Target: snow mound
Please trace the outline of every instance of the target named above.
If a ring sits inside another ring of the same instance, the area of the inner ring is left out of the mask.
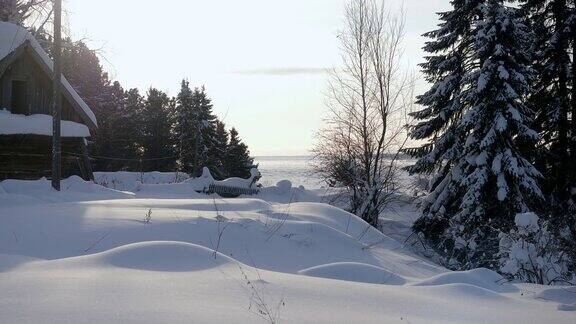
[[[377,244],[380,246],[385,246],[391,249],[402,249],[402,244],[390,238],[374,228],[357,216],[341,209],[336,207],[321,203],[307,202],[301,203],[291,203],[289,213],[294,216],[303,221],[307,221],[322,224],[341,232],[355,239],[364,244]],[[277,208],[277,211],[281,211],[281,208]]]
[[[88,193],[114,193],[118,194],[122,196],[132,196],[131,194],[124,192],[112,190],[96,184],[92,182],[83,180],[83,179],[77,176],[73,176],[63,181],[62,186],[62,190],[73,192]]]
[[[41,259],[25,256],[16,255],[0,254],[0,273],[10,270],[17,267],[21,264],[24,264],[28,262],[37,261]]]
[[[38,198],[20,194],[7,194],[5,191],[4,194],[0,194],[0,208],[6,208],[16,206],[33,206],[43,204],[46,202]]]
[[[215,184],[234,187],[243,188],[251,188],[255,186],[257,180],[260,176],[259,172],[256,168],[252,168],[250,171],[250,177],[246,179],[242,178],[234,177],[226,179],[219,181],[215,181]]]
[[[4,207],[19,205],[28,201],[45,202],[76,201],[84,201],[114,199],[124,199],[133,198],[134,194],[129,192],[125,192],[109,189],[89,181],[86,181],[77,176],[73,176],[61,181],[61,192],[54,191],[51,187],[50,181],[44,178],[39,180],[13,180],[11,179],[0,182],[0,186],[2,186],[6,195],[3,200],[7,200],[7,203],[1,206]],[[32,199],[24,199],[24,197],[31,197]],[[11,203],[10,198],[16,198]]]
[[[204,166],[201,176],[196,178],[192,178],[185,181],[184,183],[188,184],[193,190],[200,191],[207,190],[210,185],[214,184],[215,181],[208,168]]]
[[[475,285],[466,283],[451,283],[449,284],[434,286],[420,287],[420,289],[427,289],[421,292],[426,294],[433,292],[443,298],[457,300],[475,300],[475,302],[488,303],[495,305],[501,303],[506,303],[510,301],[510,298],[498,292]]]
[[[160,172],[156,171],[150,172],[135,172],[120,171],[116,172],[94,172],[95,182],[107,188],[118,190],[135,192],[142,188],[142,185],[155,184],[170,184],[179,183],[190,178],[188,174],[181,172]]]
[[[276,185],[276,186],[278,189],[279,194],[285,194],[289,192],[292,188],[292,184],[291,181],[287,180],[280,180]]]
[[[194,190],[198,191],[202,191],[206,190],[213,184],[231,187],[246,188],[251,188],[254,186],[255,180],[259,175],[257,169],[250,169],[251,176],[246,179],[235,177],[230,178],[219,181],[214,179],[210,171],[207,167],[203,167],[202,174],[199,178],[192,178],[185,181],[185,183],[189,184]]]
[[[414,284],[414,286],[436,286],[456,284],[463,284],[470,285],[492,291],[501,293],[506,292],[513,292],[518,291],[516,287],[510,284],[504,283],[505,279],[500,274],[485,268],[479,268],[467,271],[460,271],[443,273]]]
[[[129,244],[100,253],[94,258],[102,263],[111,265],[116,267],[152,271],[179,272],[186,272],[206,270],[227,264],[231,264],[236,262],[234,259],[199,245],[181,242],[167,241],[149,241]]]
[[[405,279],[383,268],[367,264],[354,262],[337,262],[339,263],[324,264],[299,271],[299,274],[315,277],[334,279],[349,281],[380,284],[395,285],[402,285],[406,283]]]
[[[279,203],[308,202],[317,202],[322,199],[316,191],[307,190],[304,186],[294,187],[293,186],[290,180],[280,180],[275,186],[265,187],[261,188],[257,196],[257,197],[267,201]]]

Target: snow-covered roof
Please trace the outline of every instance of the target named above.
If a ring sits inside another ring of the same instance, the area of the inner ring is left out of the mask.
[[[11,114],[9,111],[0,109],[0,135],[29,134],[43,135],[52,136],[52,116],[40,114],[25,116],[26,115]],[[90,132],[87,126],[79,123],[63,120],[61,124],[61,137],[90,137]]]
[[[52,71],[53,69],[53,62],[32,34],[22,27],[12,23],[4,22],[0,22],[0,61],[5,58],[27,41],[29,42],[31,48],[35,51],[46,66]],[[68,92],[73,99],[78,105],[83,112],[96,127],[97,125],[97,121],[95,115],[86,103],[81,98],[64,76],[62,76],[62,85],[65,91]]]

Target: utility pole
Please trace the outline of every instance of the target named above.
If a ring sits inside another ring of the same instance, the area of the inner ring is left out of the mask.
[[[54,0],[53,6],[54,18],[54,45],[52,54],[54,59],[53,66],[53,95],[52,102],[53,114],[52,159],[52,186],[55,190],[60,191],[61,169],[61,8],[62,0]]]

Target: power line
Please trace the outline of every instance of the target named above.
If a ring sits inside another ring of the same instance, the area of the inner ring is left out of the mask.
[[[152,158],[125,158],[111,157],[105,156],[91,155],[87,155],[87,157],[91,159],[104,160],[116,161],[135,162],[142,162],[155,161],[164,160],[177,159],[181,157],[181,156],[158,157]],[[80,157],[84,155],[80,154],[68,152],[69,153],[64,153],[66,154]]]

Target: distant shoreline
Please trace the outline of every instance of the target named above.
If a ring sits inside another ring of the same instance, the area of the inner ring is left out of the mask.
[[[272,159],[276,160],[283,159],[306,159],[311,160],[313,157],[313,155],[262,155],[258,156],[253,156],[254,159],[259,160],[267,160]],[[405,154],[399,154],[397,158],[403,160],[408,159],[412,159],[411,157]],[[384,157],[392,157],[395,155],[393,154],[385,154]]]
[[[263,155],[259,156],[254,156],[253,155],[254,159],[267,159],[272,158],[277,159],[281,158],[294,159],[303,159],[305,158],[310,159],[314,156],[310,155]]]

